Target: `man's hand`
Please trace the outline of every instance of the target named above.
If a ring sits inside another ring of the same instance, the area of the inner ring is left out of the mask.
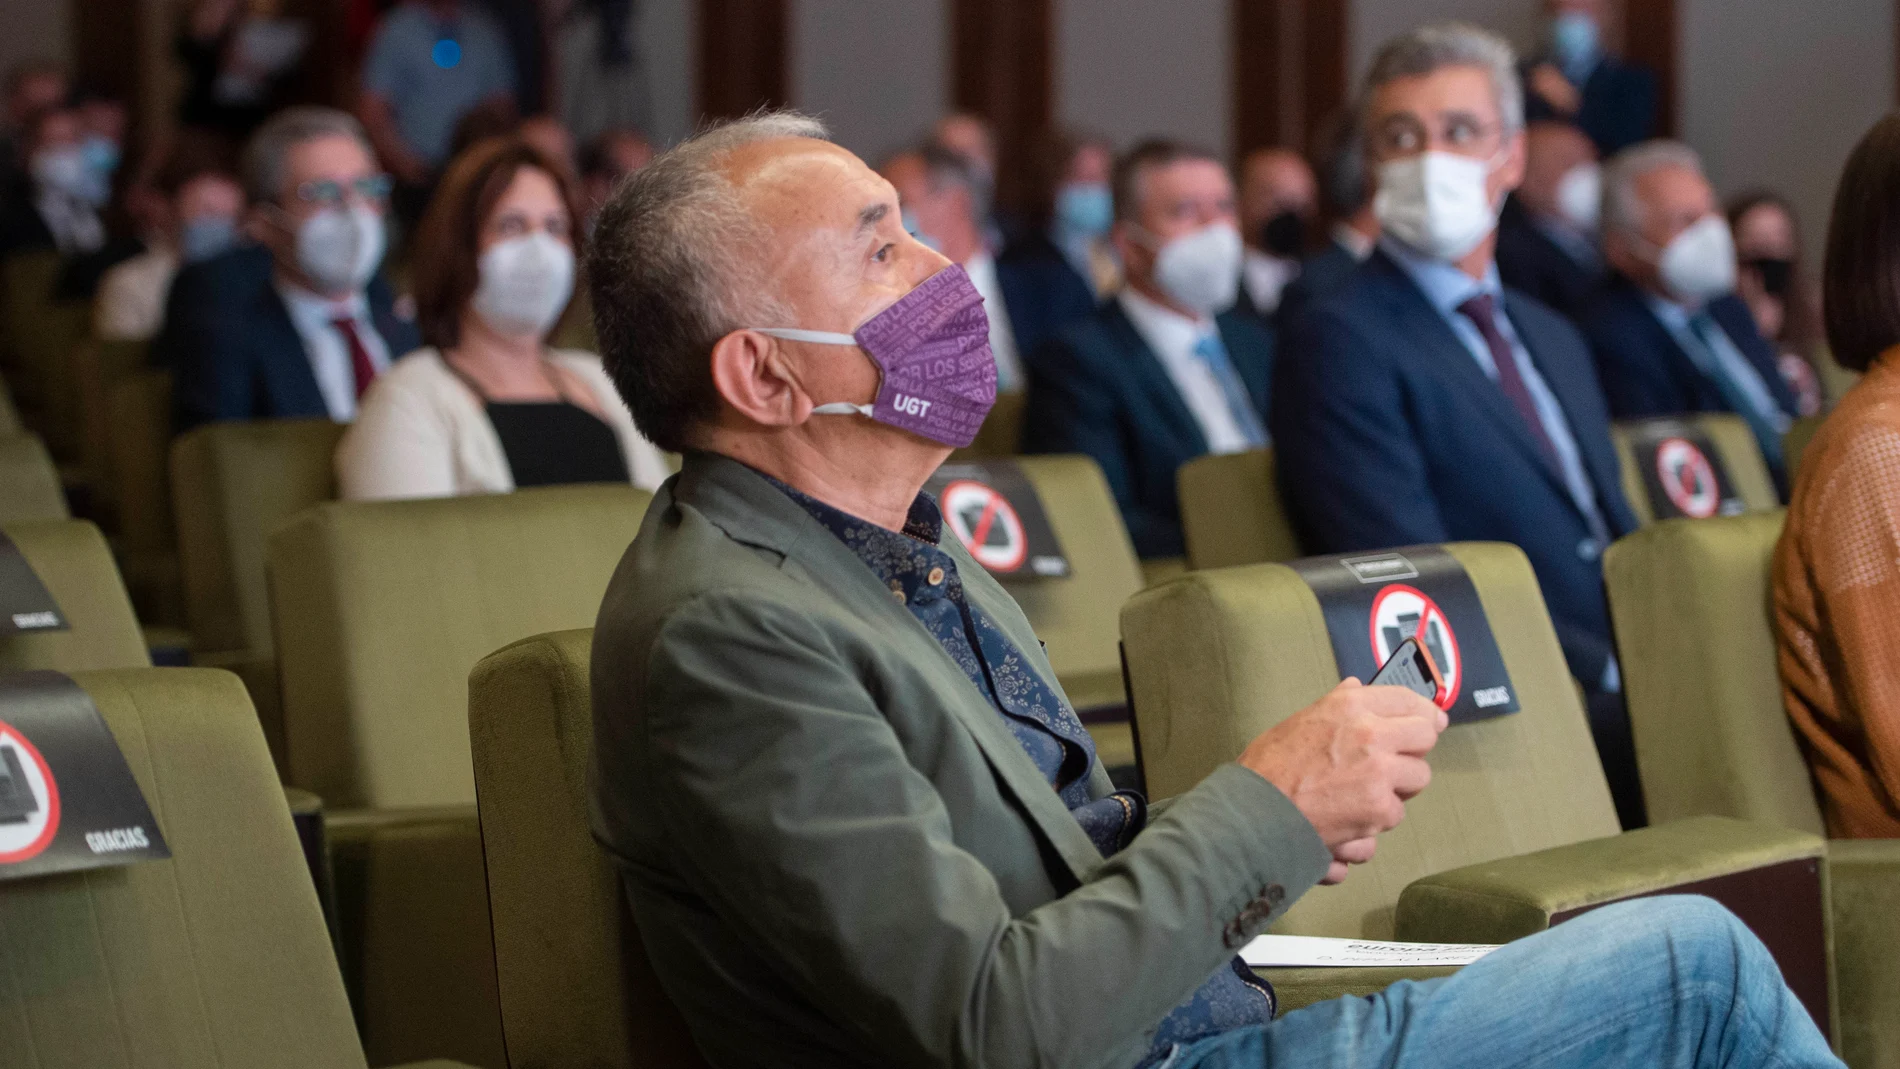
[[[1365,687],[1357,679],[1347,679],[1321,700],[1258,736],[1241,755],[1238,762],[1265,778],[1289,798],[1314,826],[1335,859],[1324,883],[1337,883],[1345,877],[1346,866],[1371,859],[1377,835],[1396,827],[1404,817],[1404,803],[1429,785],[1431,771],[1425,759],[1448,722],[1447,714],[1431,702],[1402,687]]]
[[[1543,99],[1553,110],[1566,117],[1574,117],[1581,108],[1581,89],[1570,82],[1560,69],[1550,63],[1543,63],[1531,71],[1530,90]]]

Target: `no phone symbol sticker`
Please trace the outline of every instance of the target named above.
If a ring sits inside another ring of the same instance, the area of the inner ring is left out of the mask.
[[[1722,504],[1721,486],[1713,466],[1698,446],[1686,439],[1672,437],[1659,442],[1655,455],[1656,472],[1662,488],[1672,504],[1686,517],[1696,519],[1708,518],[1716,515]]]
[[[1449,710],[1457,700],[1462,681],[1462,661],[1456,636],[1445,613],[1433,599],[1410,585],[1394,584],[1381,589],[1374,598],[1370,615],[1370,639],[1375,663],[1383,665],[1405,639],[1417,635],[1438,666],[1445,687],[1436,699],[1440,707]]]
[[[1006,498],[991,486],[971,481],[955,481],[945,487],[941,496],[944,518],[967,551],[980,563],[992,571],[1009,572],[1019,568],[1025,562],[1029,547],[1022,520]]]
[[[23,862],[40,854],[55,839],[60,823],[60,799],[55,778],[39,750],[13,727],[0,720],[0,864]]]

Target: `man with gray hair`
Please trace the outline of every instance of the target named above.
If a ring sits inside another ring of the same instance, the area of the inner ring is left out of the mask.
[[[1287,505],[1307,551],[1331,553],[1450,541],[1489,540],[1517,543],[1534,566],[1571,670],[1590,696],[1591,727],[1625,828],[1646,824],[1599,563],[1608,544],[1636,526],[1625,499],[1606,408],[1586,343],[1574,326],[1547,306],[1502,284],[1495,261],[1499,210],[1526,170],[1523,99],[1510,46],[1486,31],[1456,23],[1419,28],[1387,44],[1375,58],[1361,101],[1362,128],[1377,191],[1374,204],[1383,232],[1378,251],[1347,283],[1289,324],[1275,378],[1271,427]]]
[[[1667,899],[1611,906],[1500,950],[1455,976],[1275,1016],[1273,993],[1234,954],[1319,880],[1342,880],[1425,784],[1443,715],[1409,690],[1347,683],[1269,731],[1164,809],[1110,783],[1021,610],[961,545],[922,486],[953,449],[970,441],[996,394],[983,305],[963,270],[904,231],[895,191],[808,119],[780,113],[713,128],[625,182],[600,217],[589,271],[605,361],[642,430],[661,447],[686,451],[681,473],[662,488],[607,591],[593,640],[591,826],[616,863],[646,954],[712,1066],[965,1066],[1112,1069],[1252,1066],[1455,1065],[1837,1066],[1754,937],[1706,899]]]
[[[326,108],[294,108],[281,113],[259,128],[244,153],[244,178],[251,204],[246,229],[254,243],[181,270],[168,297],[165,326],[155,345],[155,359],[174,370],[176,422],[180,431],[208,421],[295,418],[354,419],[357,401],[382,369],[420,343],[412,318],[397,315],[393,291],[378,273],[385,249],[385,217],[392,181],[379,170],[362,127],[349,114]]]
[[[1747,420],[1778,482],[1786,483],[1781,441],[1798,407],[1795,394],[1779,373],[1775,347],[1763,338],[1747,306],[1735,293],[1736,259],[1730,230],[1695,151],[1680,142],[1657,140],[1631,147],[1608,162],[1604,176],[1603,245],[1614,278],[1589,308],[1582,321],[1593,348],[1612,414],[1621,419],[1703,412],[1733,412]]]

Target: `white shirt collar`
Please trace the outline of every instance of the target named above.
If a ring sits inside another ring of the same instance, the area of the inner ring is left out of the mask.
[[[1332,239],[1351,254],[1355,260],[1363,263],[1370,258],[1375,246],[1375,240],[1366,236],[1357,230],[1343,223],[1334,225]]]
[[[1146,341],[1164,358],[1191,354],[1199,340],[1217,331],[1213,320],[1191,318],[1146,297],[1130,286],[1124,286],[1117,297],[1120,306]]]
[[[327,298],[288,281],[280,276],[274,276],[273,285],[284,302],[293,321],[303,324],[326,327],[340,317],[361,321],[368,319],[368,304],[364,292],[359,290],[340,300]]]

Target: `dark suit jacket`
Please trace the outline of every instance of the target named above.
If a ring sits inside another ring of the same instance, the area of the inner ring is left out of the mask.
[[[1624,148],[1656,136],[1660,94],[1656,74],[1647,68],[1607,55],[1602,58],[1583,87],[1579,113],[1569,119],[1592,139],[1605,159]],[[1520,70],[1526,87],[1526,121],[1559,120],[1565,119],[1530,88],[1530,71],[1549,58],[1541,57],[1526,62]]]
[[[1281,303],[1275,314],[1276,325],[1282,332],[1299,312],[1312,303],[1329,295],[1350,279],[1361,263],[1346,247],[1334,241],[1323,251],[1308,258],[1303,264],[1300,274],[1288,284],[1281,296]]]
[[[23,181],[7,192],[4,203],[0,208],[0,257],[55,248],[55,237],[34,204],[32,185]]]
[[[285,418],[328,418],[328,411],[301,339],[272,280],[272,258],[267,249],[244,247],[184,269],[177,275],[168,298],[165,324],[154,345],[154,361],[175,372],[175,419],[180,432],[207,421]],[[392,288],[379,276],[366,289],[372,321],[394,359],[419,346],[416,325],[394,315]]]
[[[1275,373],[1271,424],[1283,493],[1297,531],[1308,552],[1333,553],[1452,541],[1491,540],[1518,544],[1533,564],[1572,672],[1590,689],[1597,688],[1612,650],[1600,561],[1589,523],[1508,399],[1401,268],[1377,252],[1347,285],[1300,317],[1285,336]],[[1619,463],[1609,435],[1609,419],[1584,340],[1564,318],[1522,294],[1506,291],[1505,311],[1567,417],[1612,538],[1634,529],[1636,522],[1623,497]]]
[[[1143,558],[1176,557],[1185,553],[1175,478],[1179,466],[1209,451],[1201,429],[1160,361],[1115,300],[1110,300],[1095,315],[1062,331],[1031,360],[1023,426],[1024,453],[1085,453],[1097,461],[1113,491],[1137,551]],[[1216,318],[1224,344],[1260,415],[1265,418],[1275,343],[1273,332],[1254,318],[1229,312]]]
[[[1583,266],[1537,226],[1517,198],[1508,198],[1499,222],[1496,258],[1501,277],[1506,286],[1524,293],[1551,307],[1580,324],[1586,308],[1603,284],[1601,269]]]
[[[1613,417],[1621,419],[1731,410],[1715,383],[1705,377],[1662,322],[1656,318],[1636,285],[1619,276],[1591,302],[1584,324]],[[1707,310],[1762,378],[1781,410],[1793,415],[1797,403],[1779,374],[1775,347],[1762,337],[1747,307],[1738,297],[1728,295],[1711,302]]]
[[[1091,283],[1078,273],[1047,236],[1030,232],[1010,244],[996,259],[998,279],[1017,348],[1025,362],[1060,329],[1092,315],[1098,306]]]
[[[850,1069],[904,1065],[1033,1065],[1064,1069],[1136,1065],[1159,1021],[1324,874],[1330,857],[1299,811],[1259,775],[1228,764],[1162,809],[1109,866],[994,708],[935,638],[848,547],[755,471],[726,458],[696,452],[660,491],[607,590],[594,633],[592,830],[612,858],[655,971],[714,1066]],[[967,598],[1004,631],[1030,670],[1054,686],[1054,673],[1017,604],[949,535],[939,546],[957,560]],[[1096,798],[1114,790],[1098,761],[1088,782]]]

